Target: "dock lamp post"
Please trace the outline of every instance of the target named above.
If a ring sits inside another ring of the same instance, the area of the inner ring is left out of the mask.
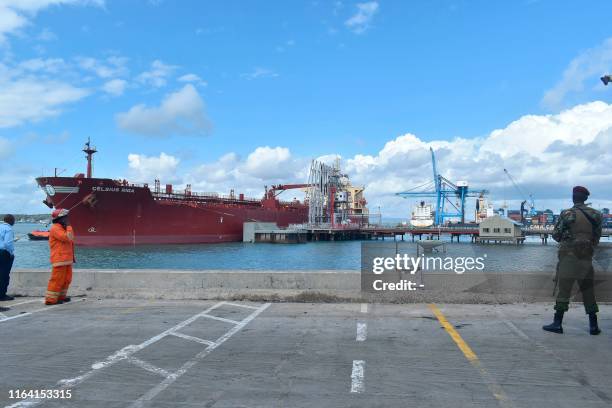
[[[600,78],[603,83],[604,83],[607,87],[608,83],[612,82],[612,75],[605,75]]]

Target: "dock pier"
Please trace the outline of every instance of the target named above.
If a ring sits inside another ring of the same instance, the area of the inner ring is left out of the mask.
[[[418,240],[438,240],[445,236],[450,237],[450,242],[460,242],[463,236],[469,237],[471,243],[497,243],[510,242],[514,244],[523,244],[527,236],[539,236],[542,244],[546,246],[552,233],[552,229],[530,228],[522,229],[523,236],[507,238],[501,237],[480,237],[479,229],[471,226],[454,226],[417,228],[406,226],[400,226],[392,227],[375,225],[363,226],[296,226],[288,228],[278,228],[274,223],[258,223],[250,222],[245,224],[244,242],[263,243],[298,243],[328,241],[366,240],[383,240],[388,239],[405,241],[407,236],[411,236],[412,243]],[[610,236],[612,230],[604,229],[602,236]]]

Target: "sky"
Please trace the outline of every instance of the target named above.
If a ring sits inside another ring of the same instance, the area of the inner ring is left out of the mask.
[[[607,1],[588,2],[536,0],[498,1],[288,1],[55,0],[0,0],[0,212],[37,213],[48,211],[33,178],[58,169],[66,177],[85,170],[82,148],[88,137],[98,149],[93,175],[108,178],[126,178],[134,182],[151,182],[155,179],[204,192],[244,192],[250,196],[261,196],[265,184],[306,182],[310,160],[341,158],[341,166],[355,184],[364,184],[370,207],[380,207],[385,216],[408,216],[412,202],[394,195],[431,180],[430,146],[436,151],[439,172],[452,181],[467,180],[472,188],[488,188],[492,205],[517,208],[523,196],[511,184],[502,169],[508,169],[525,194],[533,193],[537,209],[560,209],[571,205],[571,186],[581,184],[590,188],[594,207],[612,207],[612,86],[605,87],[598,77],[612,72],[612,29]]]

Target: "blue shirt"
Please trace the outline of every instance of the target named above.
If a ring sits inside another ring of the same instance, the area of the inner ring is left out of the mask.
[[[0,222],[0,250],[4,250],[8,251],[12,255],[14,255],[14,233],[12,227],[8,224],[4,222]]]

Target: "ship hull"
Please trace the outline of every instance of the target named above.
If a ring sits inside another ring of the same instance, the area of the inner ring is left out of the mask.
[[[70,222],[74,229],[76,244],[82,246],[142,245],[151,244],[192,244],[242,241],[244,221],[264,222],[273,222],[282,227],[306,222],[308,210],[303,203],[290,203],[268,202],[256,200],[220,199],[172,194],[154,194],[145,186],[134,186],[108,179],[52,177],[36,179],[38,183],[47,193],[47,199],[54,207],[70,209]]]

